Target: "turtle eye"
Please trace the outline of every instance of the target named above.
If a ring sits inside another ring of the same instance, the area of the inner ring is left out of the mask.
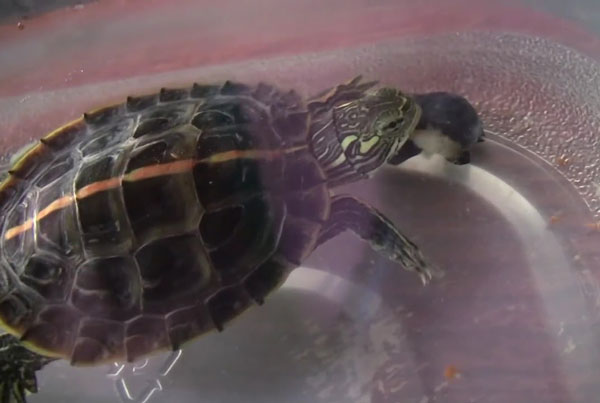
[[[383,126],[383,131],[387,132],[388,131],[393,131],[400,127],[402,124],[404,120],[404,118],[403,117],[399,117],[395,119]]]

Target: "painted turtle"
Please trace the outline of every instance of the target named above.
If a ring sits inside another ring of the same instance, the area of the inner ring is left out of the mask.
[[[386,256],[419,275],[426,283],[434,273],[416,246],[379,212],[351,196],[331,194],[334,187],[367,177],[400,152],[402,146],[415,136],[423,111],[414,98],[392,88],[373,89],[375,82],[363,83],[359,77],[305,102],[293,91],[284,92],[264,83],[252,86],[230,82],[163,90],[154,94],[128,98],[126,102],[93,111],[45,136],[15,161],[0,185],[1,232],[0,277],[0,322],[6,333],[0,336],[0,402],[24,402],[26,392],[36,392],[35,371],[54,359],[67,359],[74,365],[90,365],[113,361],[131,361],[161,349],[178,349],[183,343],[212,329],[222,330],[226,323],[252,305],[259,304],[319,245],[343,231],[351,230]],[[469,140],[445,157],[457,163],[473,142]],[[434,115],[426,128],[432,129],[437,119]],[[407,158],[397,157],[395,164]]]

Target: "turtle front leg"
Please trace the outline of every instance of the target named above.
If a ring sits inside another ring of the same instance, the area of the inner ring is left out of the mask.
[[[391,260],[402,264],[407,270],[414,271],[418,274],[424,284],[428,283],[434,276],[438,277],[442,275],[441,271],[428,263],[417,246],[399,231],[392,222],[374,208],[365,204],[353,197],[341,195],[333,198],[329,218],[319,234],[318,245],[323,243],[344,231],[349,230],[369,243],[374,250],[385,255]]]
[[[55,359],[45,357],[30,351],[21,345],[18,339],[11,335],[5,333],[0,335],[0,403],[25,403],[27,394],[37,392],[37,386],[36,371]]]

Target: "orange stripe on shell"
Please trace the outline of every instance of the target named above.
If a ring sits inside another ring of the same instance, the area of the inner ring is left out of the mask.
[[[122,181],[132,182],[164,176],[184,173],[190,171],[195,165],[204,163],[209,164],[225,162],[240,158],[256,159],[263,158],[273,158],[279,155],[292,153],[307,148],[306,146],[297,146],[288,149],[276,150],[233,150],[215,154],[200,160],[190,159],[177,161],[161,164],[152,165],[136,169],[121,177],[115,177],[92,183],[83,187],[76,192],[76,199],[81,200],[103,191],[105,191],[119,187]],[[35,218],[35,221],[39,221],[54,212],[62,209],[68,206],[74,202],[74,198],[70,196],[64,196],[51,203],[39,212]],[[34,226],[34,219],[29,219],[21,224],[8,229],[4,235],[4,240],[9,240],[29,230]]]

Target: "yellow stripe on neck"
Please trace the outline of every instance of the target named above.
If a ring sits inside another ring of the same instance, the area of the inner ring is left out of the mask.
[[[379,136],[374,136],[370,139],[365,141],[361,141],[359,150],[361,154],[366,154],[379,142],[380,138]]]

